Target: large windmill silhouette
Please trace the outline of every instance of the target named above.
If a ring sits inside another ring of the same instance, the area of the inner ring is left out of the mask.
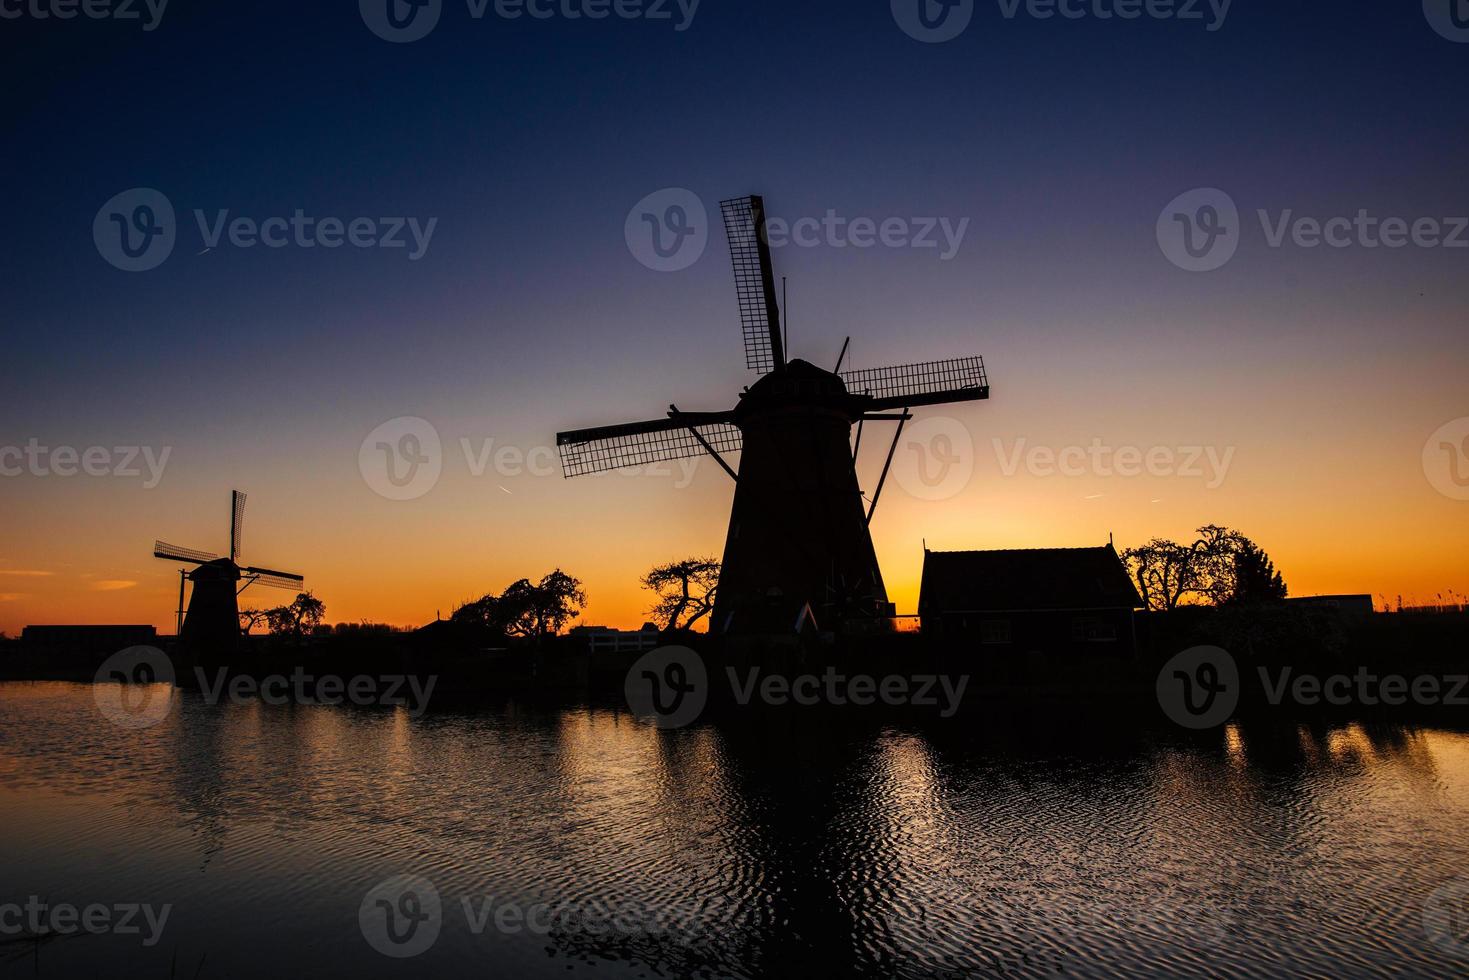
[[[274,587],[299,591],[304,582],[302,575],[254,566],[239,565],[246,494],[237,490],[232,492],[229,557],[225,558],[203,551],[175,546],[162,541],[155,541],[154,557],[195,565],[192,571],[180,570],[179,614],[182,619],[178,628],[180,638],[194,648],[214,651],[226,651],[234,646],[241,634],[237,597],[246,588],[255,583]],[[185,578],[193,583],[186,614],[183,610]]]
[[[984,361],[978,356],[841,373],[846,344],[833,372],[798,359],[787,362],[761,196],[752,196],[721,203],[733,265],[747,365],[763,376],[742,392],[734,409],[717,412],[683,412],[673,405],[664,419],[563,432],[556,439],[567,478],[709,453],[735,481],[736,488],[710,631],[748,633],[795,626],[794,612],[809,606],[823,629],[864,628],[893,615],[868,529],[911,407],[989,398]],[[893,420],[898,426],[870,506],[865,506],[854,466],[864,423]],[[738,472],[723,456],[741,451]],[[858,426],[856,446],[852,444],[852,426]]]

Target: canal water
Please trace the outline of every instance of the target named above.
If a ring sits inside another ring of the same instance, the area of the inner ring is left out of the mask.
[[[499,704],[470,711],[206,703],[197,693],[155,688],[170,710],[151,727],[124,728],[99,709],[92,684],[0,683],[0,973],[21,976],[377,977],[923,976],[1463,976],[1469,973],[1469,735],[1444,729],[1346,724],[1230,726],[1204,734],[1058,712],[969,713],[921,727],[882,715],[787,713],[662,731],[610,706]]]

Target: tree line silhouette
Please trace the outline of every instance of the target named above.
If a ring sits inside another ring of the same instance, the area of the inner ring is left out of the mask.
[[[452,612],[450,622],[456,625],[507,637],[513,637],[535,641],[559,634],[564,626],[578,615],[587,603],[587,597],[581,581],[557,568],[534,583],[527,579],[519,579],[498,595],[490,593],[461,605]]]
[[[256,626],[265,626],[270,635],[284,637],[301,637],[311,635],[319,629],[325,614],[325,604],[308,591],[297,594],[291,603],[266,609],[247,608],[239,611],[241,632],[248,635]]]
[[[1213,524],[1198,528],[1196,540],[1186,544],[1160,537],[1120,554],[1149,611],[1167,611],[1186,605],[1235,606],[1277,601],[1287,596],[1287,585],[1266,551],[1239,531]],[[587,594],[582,581],[558,568],[534,582],[524,577],[498,593],[486,593],[453,609],[448,622],[473,632],[535,643],[560,634],[587,607]],[[648,613],[663,632],[690,631],[713,611],[720,577],[720,560],[710,556],[696,556],[657,564],[638,580],[654,597]],[[302,592],[290,604],[266,609],[245,609],[240,612],[242,633],[264,626],[271,636],[302,637],[322,631],[326,605],[310,592]],[[337,631],[380,631],[388,628],[366,624],[340,624]]]

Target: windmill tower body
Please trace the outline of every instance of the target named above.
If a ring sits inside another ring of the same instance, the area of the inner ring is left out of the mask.
[[[864,413],[859,399],[850,396],[840,376],[798,359],[750,387],[733,414],[742,436],[742,452],[712,623],[715,629],[737,628],[752,618],[763,623],[809,604],[819,621],[855,615],[882,616],[888,604],[851,452],[851,429]]]
[[[180,638],[192,648],[204,650],[225,650],[233,648],[240,636],[239,610],[237,592],[241,578],[240,568],[228,559],[221,558],[200,565],[188,574],[191,585],[191,592]]]
[[[733,267],[747,367],[762,373],[730,411],[686,413],[671,405],[666,418],[558,433],[557,444],[567,478],[709,455],[736,483],[719,584],[709,629],[716,633],[789,633],[799,628],[800,614],[808,605],[821,630],[867,629],[892,617],[869,529],[909,408],[988,398],[990,388],[980,356],[841,373],[841,359],[833,372],[797,359],[788,363],[761,197],[753,196],[721,203]],[[891,421],[899,426],[867,511],[854,467],[863,424]],[[738,473],[723,454],[741,452]],[[852,445],[853,425],[858,425],[857,446]]]

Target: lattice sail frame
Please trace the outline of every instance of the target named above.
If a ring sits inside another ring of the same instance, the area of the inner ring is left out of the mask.
[[[265,586],[290,590],[301,590],[304,585],[304,577],[277,573],[262,572],[245,569],[244,574],[251,580],[249,584],[257,584]]]
[[[753,196],[720,202],[733,266],[742,332],[748,368],[768,374],[783,360],[783,353],[780,349],[778,318],[768,241],[765,236],[763,200]]]
[[[219,556],[209,552],[173,545],[160,540],[155,540],[154,556],[160,558],[202,564],[218,560]]]
[[[670,427],[662,430],[612,434],[605,437],[576,440],[558,441],[564,476],[568,478],[704,455],[707,451],[687,426]],[[719,453],[736,452],[742,448],[742,434],[735,425],[720,422],[692,426],[712,449]]]
[[[232,494],[231,545],[230,561],[238,563],[242,548],[242,540],[244,513],[247,494],[236,489]]]
[[[889,408],[988,398],[989,388],[983,357],[971,356],[944,360],[845,372],[841,375],[849,393],[872,396],[876,401],[875,408]]]

